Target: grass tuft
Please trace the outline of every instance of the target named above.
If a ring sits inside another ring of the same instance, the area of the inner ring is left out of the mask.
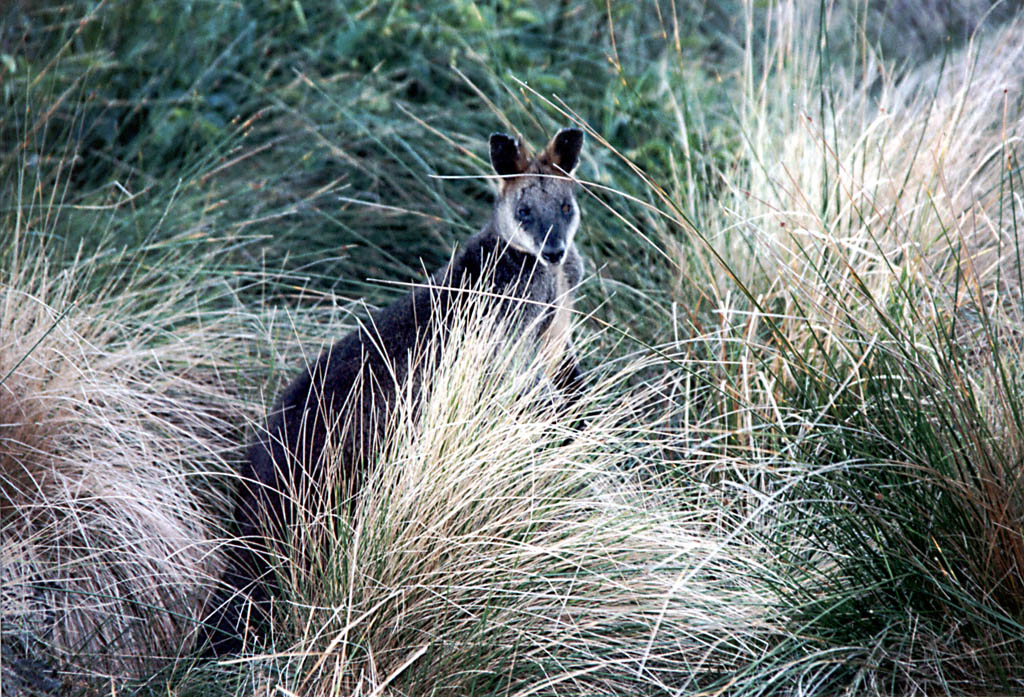
[[[593,375],[593,386],[568,416],[561,413],[546,382],[535,379],[545,370],[546,356],[531,354],[527,341],[510,342],[506,330],[485,313],[469,310],[455,318],[440,362],[423,382],[421,405],[410,396],[395,411],[386,444],[353,504],[323,490],[334,485],[346,492],[346,482],[308,482],[295,485],[306,506],[279,564],[280,597],[268,647],[254,647],[241,666],[277,676],[271,683],[296,694],[326,695],[382,692],[456,694],[664,694],[722,684],[726,676],[757,659],[780,631],[777,598],[751,579],[770,575],[761,546],[726,509],[685,511],[699,488],[670,486],[658,466],[658,452],[675,440],[673,423],[686,406],[685,394],[669,400],[661,383],[627,387],[640,373],[664,367],[659,360],[637,358]],[[577,432],[569,424],[586,415],[586,426]]]
[[[233,375],[230,318],[199,317],[179,299],[183,286],[146,288],[154,278],[142,271],[122,293],[89,294],[92,277],[117,268],[86,257],[69,266],[49,265],[43,245],[34,246],[24,233],[14,228],[5,256],[5,277],[0,287],[0,509],[3,518],[5,606],[3,640],[41,646],[63,670],[84,675],[148,675],[154,667],[180,656],[221,569],[217,542],[223,535],[223,522],[210,512],[229,505],[227,476],[238,454],[238,420],[249,414]]]

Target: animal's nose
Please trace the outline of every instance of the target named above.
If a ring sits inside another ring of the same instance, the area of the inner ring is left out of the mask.
[[[542,251],[543,258],[550,264],[560,264],[564,257],[566,252],[565,244],[557,246],[545,245]]]

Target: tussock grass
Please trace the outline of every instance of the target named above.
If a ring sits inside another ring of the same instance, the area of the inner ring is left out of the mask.
[[[1018,686],[1023,614],[1017,591],[1022,579],[1021,434],[1021,285],[1019,156],[1024,122],[1020,93],[1022,31],[1019,21],[982,34],[960,49],[902,72],[867,50],[851,57],[831,53],[831,18],[794,3],[782,3],[765,17],[763,53],[748,52],[740,119],[746,165],[723,175],[725,193],[705,215],[703,234],[727,273],[712,273],[711,311],[722,318],[718,335],[697,340],[736,364],[719,363],[710,373],[722,376],[740,416],[730,422],[735,434],[763,432],[793,469],[767,470],[756,464],[758,490],[785,491],[765,532],[778,542],[778,558],[789,566],[793,583],[789,597],[808,650],[843,655],[832,678],[857,690],[908,692]],[[683,267],[695,258],[685,243],[673,241]]]
[[[1020,252],[1017,248],[1013,173],[1022,131],[1021,96],[1017,77],[1024,61],[1019,23],[981,38],[953,56],[937,58],[902,76],[868,54],[864,66],[816,65],[824,60],[794,28],[808,21],[808,17],[780,15],[772,24],[781,35],[763,62],[774,67],[760,82],[748,82],[747,109],[749,179],[737,179],[730,207],[756,223],[736,236],[750,241],[754,254],[730,256],[759,291],[775,283],[798,288],[804,306],[798,314],[819,312],[837,322],[845,316],[870,322],[880,314],[876,309],[902,305],[906,329],[954,306],[1013,309],[1021,290]],[[824,86],[805,77],[828,68]]]
[[[750,579],[771,576],[761,544],[742,531],[746,523],[704,492],[704,507],[688,508],[702,491],[669,485],[657,454],[677,440],[674,426],[689,397],[657,382],[626,387],[639,373],[665,368],[659,359],[635,359],[596,374],[585,397],[565,416],[542,375],[548,360],[525,339],[514,342],[491,314],[470,309],[454,318],[440,361],[424,378],[421,403],[408,393],[392,416],[387,440],[353,504],[345,502],[346,481],[298,482],[294,488],[305,504],[291,544],[282,549],[278,578],[283,589],[268,647],[258,648],[242,665],[275,676],[267,686],[307,695],[380,694],[665,694],[711,686],[759,658],[780,631],[777,598]],[[586,426],[577,432],[570,424],[586,415]]]
[[[24,231],[10,228],[0,295],[0,505],[3,517],[4,575],[4,641],[9,645],[20,636],[54,656],[63,670],[86,675],[143,676],[189,647],[186,641],[221,570],[217,541],[223,534],[221,521],[210,515],[214,505],[228,506],[226,476],[239,452],[237,421],[249,413],[232,378],[230,319],[198,318],[180,303],[183,286],[145,288],[154,275],[133,270],[136,285],[92,293],[90,274],[103,272],[107,283],[117,266],[84,257],[68,267],[47,264],[44,243],[34,248]]]

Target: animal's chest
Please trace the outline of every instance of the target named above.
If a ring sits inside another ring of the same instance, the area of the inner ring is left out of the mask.
[[[573,300],[564,267],[558,266],[554,273],[552,306],[549,311],[550,320],[546,325],[540,338],[541,349],[547,364],[549,373],[554,374],[558,369],[570,340],[571,326],[571,316]]]

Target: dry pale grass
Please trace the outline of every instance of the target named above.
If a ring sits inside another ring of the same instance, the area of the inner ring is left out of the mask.
[[[998,307],[1020,317],[1021,266],[1015,226],[1022,212],[1020,193],[1011,191],[1005,174],[1021,151],[1024,121],[1020,75],[1024,67],[1024,27],[1019,21],[979,37],[944,61],[940,57],[900,74],[867,52],[857,65],[826,64],[826,77],[819,81],[819,55],[813,13],[799,3],[781,3],[768,29],[771,38],[762,56],[749,55],[749,79],[743,107],[749,170],[727,181],[733,193],[723,212],[708,222],[734,244],[727,257],[753,289],[788,298],[782,321],[786,336],[801,336],[801,325],[822,328],[826,334],[844,334],[844,323],[853,322],[868,331],[877,326],[878,309],[902,305],[907,328],[933,316]],[[812,325],[806,325],[802,316],[809,313]]]
[[[670,484],[655,464],[665,465],[664,452],[681,450],[678,423],[688,395],[672,393],[667,383],[637,381],[641,373],[665,372],[658,359],[639,359],[590,374],[586,397],[566,416],[542,375],[547,358],[529,349],[530,340],[511,343],[483,312],[461,314],[439,362],[425,380],[423,403],[408,393],[389,424],[387,442],[355,503],[317,505],[338,498],[314,493],[344,482],[304,482],[294,485],[306,505],[295,530],[305,557],[281,558],[278,572],[283,591],[272,628],[272,646],[242,661],[251,674],[276,675],[263,687],[301,695],[428,694],[663,694],[706,686],[761,657],[778,635],[777,600],[760,580],[770,576],[762,550],[746,533],[750,520],[731,515],[726,507]],[[571,423],[585,414],[589,421],[580,431]]]
[[[862,47],[858,62],[833,60],[817,30],[816,7],[786,1],[777,5],[761,28],[748,11],[749,32],[767,37],[747,47],[746,92],[739,109],[747,165],[723,174],[724,197],[702,217],[710,243],[756,302],[755,307],[741,294],[718,291],[713,301],[733,352],[746,367],[738,391],[771,422],[780,395],[771,393],[806,376],[830,375],[837,393],[859,389],[871,379],[872,351],[882,350],[922,362],[914,379],[960,382],[965,413],[979,407],[988,432],[977,434],[979,441],[994,437],[1006,462],[1019,461],[1024,454],[1015,415],[1013,374],[1024,360],[1024,272],[1019,223],[1024,217],[1019,165],[1024,135],[1024,22],[1019,20],[977,35],[961,50],[900,71]],[[1012,472],[986,473],[1002,492],[1017,490]],[[783,354],[759,366],[764,337]],[[849,15],[826,5],[826,31],[837,30],[827,22],[849,20]],[[945,363],[949,341],[966,362]],[[979,446],[978,462],[990,461],[986,446]],[[964,416],[964,434],[976,427]]]
[[[748,55],[748,78],[742,118],[750,167],[724,179],[732,195],[707,218],[726,261],[762,302],[754,312],[741,312],[749,326],[770,324],[783,345],[801,349],[803,366],[837,358],[850,367],[843,388],[869,378],[871,341],[927,362],[920,376],[943,376],[965,384],[969,412],[976,401],[992,432],[1004,454],[992,459],[979,451],[978,461],[1019,461],[1024,455],[1013,407],[1014,380],[1006,377],[1024,361],[1024,259],[1019,224],[1024,218],[1019,165],[1024,146],[1024,23],[1020,19],[976,35],[963,49],[899,72],[865,49],[856,65],[832,64],[815,31],[815,13],[800,3],[779,3],[766,29],[769,38],[763,56]],[[968,361],[943,365],[944,342],[953,341]],[[722,314],[734,313],[738,303],[724,299]],[[992,481],[1003,481],[1008,473],[991,473]]]
[[[230,334],[215,320],[192,322],[176,303],[188,287],[146,289],[145,274],[138,274],[138,285],[106,293],[87,292],[91,263],[84,260],[58,272],[47,268],[44,248],[37,254],[11,253],[0,289],[0,506],[3,522],[4,642],[28,641],[34,652],[55,656],[64,669],[89,675],[142,675],[183,650],[220,568],[215,539],[219,528],[209,514],[238,445],[245,410],[230,383],[217,375],[217,369],[232,370]]]
[[[871,656],[879,668],[864,671],[868,681],[895,674],[899,691],[1018,680],[1020,593],[1024,585],[1024,482],[1020,475],[1024,449],[1020,417],[1020,368],[1024,361],[1020,156],[1024,150],[1024,23],[1018,20],[976,35],[966,46],[918,65],[893,67],[863,47],[856,61],[842,62],[818,31],[817,4],[783,2],[775,7],[765,28],[756,26],[749,10],[751,36],[765,32],[760,56],[748,48],[745,95],[738,111],[744,136],[744,165],[722,175],[725,196],[704,214],[704,230],[729,272],[751,294],[718,292],[716,314],[722,318],[720,359],[733,359],[727,388],[748,418],[747,429],[772,421],[798,441],[820,438],[821,445],[793,449],[813,461],[838,461],[834,478],[823,468],[809,498],[850,497],[888,540],[855,539],[826,505],[808,557],[823,565],[813,571],[852,593],[865,593],[865,578],[881,585],[922,603],[890,614],[900,640],[860,637],[878,643]],[[857,559],[904,560],[914,571],[897,584]],[[856,583],[841,576],[829,558],[866,575]],[[828,22],[846,15],[826,3],[826,33],[843,31]],[[879,475],[843,478],[846,459],[851,473],[866,465]],[[924,528],[927,547],[909,540]],[[784,421],[798,416],[804,422],[795,430]]]

